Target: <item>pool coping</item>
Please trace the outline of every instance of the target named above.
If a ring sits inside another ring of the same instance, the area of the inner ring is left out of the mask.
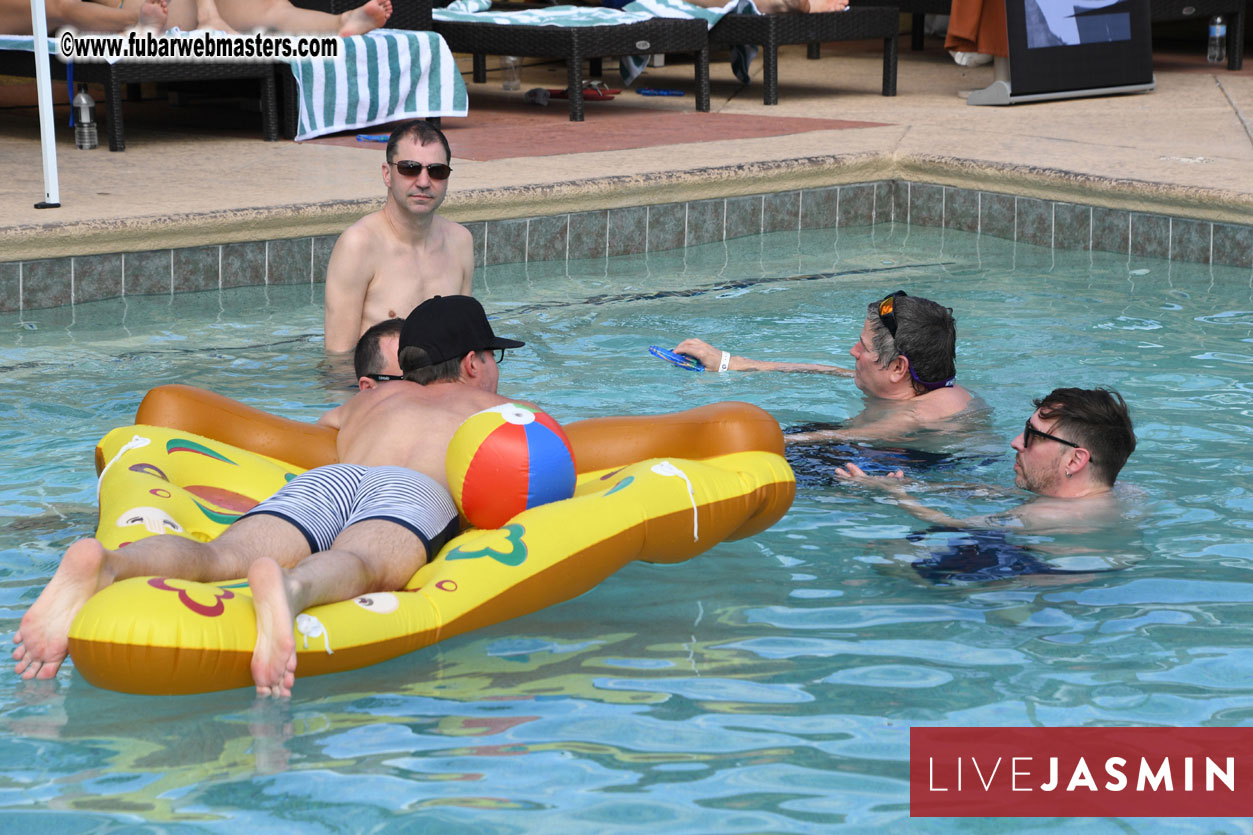
[[[475,236],[476,266],[634,254],[677,248],[787,228],[810,229],[892,222],[956,229],[1055,248],[1114,251],[1173,260],[1253,268],[1253,195],[1243,192],[1083,174],[1053,168],[969,160],[951,156],[866,151],[679,169],[657,173],[605,175],[546,184],[460,190],[449,195],[443,214],[467,225]],[[40,309],[127,295],[189,292],[264,284],[321,283],[334,239],[349,224],[382,205],[381,197],[70,223],[26,224],[0,229],[0,310],[10,312]],[[1005,223],[1010,199],[1013,207],[1013,225]]]

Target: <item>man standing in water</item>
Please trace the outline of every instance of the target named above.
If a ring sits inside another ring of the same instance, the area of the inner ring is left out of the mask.
[[[697,339],[686,339],[675,347],[675,352],[697,358],[711,371],[776,371],[822,373],[851,377],[855,385],[869,397],[866,408],[836,429],[823,429],[784,436],[789,443],[819,441],[900,440],[923,430],[939,428],[970,406],[974,397],[956,382],[956,332],[951,310],[929,300],[898,291],[870,305],[858,340],[849,352],[856,362],[852,370],[832,365],[762,361],[731,355]]]
[[[109,551],[94,539],[82,539],[70,546],[53,578],[24,617],[14,637],[16,672],[26,679],[54,677],[67,654],[69,629],[76,613],[93,593],[119,579],[156,574],[207,583],[246,576],[253,592],[258,636],[250,668],[260,696],[288,696],[295,678],[296,651],[293,627],[294,614],[315,605],[403,587],[413,573],[457,531],[458,514],[445,482],[445,460],[448,444],[458,426],[473,413],[508,401],[496,393],[499,374],[495,352],[523,346],[522,342],[495,337],[479,302],[467,296],[435,297],[416,308],[406,320],[399,341],[399,361],[405,377],[361,392],[340,408],[337,450],[340,463],[316,468],[299,476],[233,524],[215,540],[205,543],[170,535],[152,537]]]
[[[384,207],[354,223],[338,238],[328,264],[325,292],[325,347],[328,354],[351,351],[359,338],[372,324],[399,316],[435,295],[470,295],[474,268],[473,243],[468,229],[436,214],[447,195],[451,155],[445,135],[425,121],[415,120],[399,126],[390,136],[381,175],[388,192]]]

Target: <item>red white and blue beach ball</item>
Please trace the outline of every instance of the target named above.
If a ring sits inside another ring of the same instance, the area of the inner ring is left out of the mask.
[[[456,431],[448,448],[446,474],[451,493],[463,516],[474,526],[481,529],[499,528],[523,510],[550,502],[570,498],[574,492],[576,477],[573,453],[568,438],[555,420],[542,411],[515,403],[506,403],[477,413],[466,419]]]

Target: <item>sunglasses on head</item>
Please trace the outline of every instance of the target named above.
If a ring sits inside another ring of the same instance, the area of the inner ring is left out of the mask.
[[[1029,448],[1036,437],[1047,440],[1051,440],[1076,449],[1081,448],[1080,444],[1072,442],[1037,429],[1031,423],[1030,418],[1028,418],[1025,424],[1023,436],[1023,444],[1024,448]]]
[[[394,381],[399,381],[406,378],[402,375],[375,374],[374,373],[360,375],[377,382]]]
[[[897,331],[897,322],[895,312],[896,298],[908,296],[904,291],[897,291],[883,299],[878,304],[878,314],[880,322],[894,339]]]
[[[417,177],[425,168],[431,180],[447,180],[453,170],[448,164],[440,163],[424,164],[420,162],[408,160],[400,160],[389,164],[395,166],[398,173],[406,177]]]

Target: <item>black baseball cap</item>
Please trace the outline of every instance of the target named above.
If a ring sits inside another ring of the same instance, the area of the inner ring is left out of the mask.
[[[400,333],[399,348],[414,347],[422,349],[428,356],[424,366],[435,365],[450,359],[459,358],[470,352],[497,349],[515,349],[525,345],[523,341],[501,338],[494,334],[481,304],[473,297],[462,295],[435,296],[423,302],[412,311],[406,319]]]

